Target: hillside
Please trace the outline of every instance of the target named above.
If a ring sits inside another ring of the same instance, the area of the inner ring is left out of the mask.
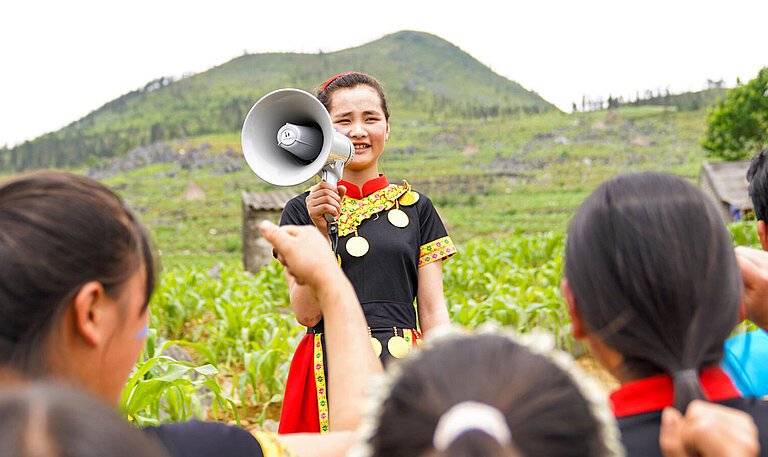
[[[619,104],[622,106],[665,106],[674,107],[680,111],[686,111],[697,110],[704,107],[714,106],[718,100],[726,98],[727,94],[727,89],[723,88],[713,88],[695,92],[688,92],[680,94],[674,94],[658,95],[639,99],[635,101]]]
[[[160,141],[239,131],[246,113],[259,97],[277,88],[296,87],[311,91],[326,78],[343,71],[356,70],[374,74],[387,90],[392,111],[402,118],[428,120],[481,118],[557,110],[554,106],[516,83],[500,76],[454,45],[436,36],[420,32],[402,31],[364,45],[336,52],[315,54],[271,53],[242,56],[205,72],[175,81],[169,78],[160,78],[147,84],[144,88],[126,94],[64,128],[8,150],[0,150],[0,168],[19,171],[33,168],[77,166],[104,157],[119,156],[134,147]]]

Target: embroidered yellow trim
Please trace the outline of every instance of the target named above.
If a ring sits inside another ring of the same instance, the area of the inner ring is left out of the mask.
[[[457,249],[449,236],[443,237],[421,246],[419,255],[418,268],[419,268],[432,262],[445,259],[457,253]]]
[[[389,209],[395,206],[395,201],[406,192],[410,189],[406,187],[394,184],[389,184],[388,186],[361,199],[356,199],[345,196],[342,202],[341,214],[339,218],[339,236],[344,236],[354,232],[354,231],[362,222],[375,214]]]
[[[289,446],[280,443],[275,434],[262,431],[253,431],[251,433],[259,443],[264,457],[295,457],[295,455],[292,451]]]
[[[323,357],[323,352],[321,339],[322,335],[318,333],[314,333],[314,371],[316,386],[320,429],[320,433],[324,434],[329,432],[329,428],[327,392],[325,375]]]

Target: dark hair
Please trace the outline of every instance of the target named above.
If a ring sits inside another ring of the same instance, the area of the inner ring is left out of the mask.
[[[382,110],[387,121],[389,120],[389,111],[383,87],[374,77],[363,73],[353,72],[339,74],[335,76],[318,88],[316,95],[329,112],[331,108],[332,95],[336,90],[344,88],[353,88],[362,85],[366,85],[374,89],[380,98]]]
[[[46,375],[48,364],[43,346],[72,299],[83,285],[91,281],[99,281],[110,296],[119,294],[127,280],[143,265],[147,274],[145,308],[154,287],[154,261],[147,234],[116,194],[92,179],[64,172],[47,171],[22,175],[0,183],[0,297],[0,364],[28,376],[35,377]]]
[[[751,159],[746,178],[749,183],[748,192],[753,204],[754,211],[756,219],[768,222],[768,148],[762,150]]]
[[[113,411],[106,406],[90,396],[72,389],[50,384],[33,384],[25,387],[5,388],[0,391],[0,454],[4,457],[99,457],[107,455],[118,457],[167,457],[168,453],[158,442],[129,425]]]
[[[565,260],[565,275],[573,292],[580,313],[588,328],[600,340],[623,356],[622,370],[635,379],[665,373],[673,375],[675,406],[683,412],[692,399],[704,398],[697,377],[690,375],[704,367],[717,364],[723,356],[723,343],[737,323],[741,278],[730,238],[718,212],[703,193],[681,178],[666,174],[650,173],[621,175],[604,183],[590,195],[578,209],[568,231]]]
[[[424,455],[509,457],[514,456],[605,456],[607,448],[602,438],[601,424],[593,413],[587,400],[568,374],[549,358],[536,354],[505,336],[493,334],[480,334],[455,338],[423,350],[423,355],[401,361],[400,374],[382,405],[374,433],[369,442],[372,448],[372,457],[398,456],[415,457]],[[501,411],[511,432],[512,444],[503,446],[496,439],[481,431],[471,430],[461,434],[443,452],[433,448],[433,438],[437,424],[443,414],[453,406],[464,401],[485,402]]]

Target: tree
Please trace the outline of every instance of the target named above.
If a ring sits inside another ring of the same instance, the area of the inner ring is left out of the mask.
[[[738,83],[737,87],[729,91],[726,100],[720,99],[715,107],[709,111],[707,131],[702,141],[702,146],[716,156],[729,160],[742,160],[761,150],[768,142],[768,95],[766,91],[768,87],[768,66],[759,71],[757,77],[744,84]]]

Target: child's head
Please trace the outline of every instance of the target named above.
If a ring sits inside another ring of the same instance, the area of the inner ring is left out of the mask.
[[[0,390],[0,454],[4,457],[98,457],[102,456],[127,457],[167,457],[167,453],[162,446],[128,424],[112,410],[90,396],[74,390],[50,384],[31,384],[26,386],[6,387]]]
[[[118,396],[143,346],[142,330],[147,326],[149,297],[154,287],[154,262],[146,233],[117,195],[98,182],[85,177],[63,172],[35,172],[0,182],[0,325],[0,367],[16,371],[27,377],[48,377],[52,375],[88,384],[105,397],[113,399]],[[90,351],[91,363],[75,363],[67,359],[81,349]],[[98,376],[85,375],[91,368]]]
[[[606,456],[618,447],[618,433],[606,405],[594,399],[569,372],[573,364],[565,354],[545,355],[505,335],[488,333],[437,339],[417,356],[405,360],[398,366],[390,390],[380,406],[369,442],[370,454],[374,457],[397,455],[403,457],[432,456],[572,456]],[[551,350],[551,339],[544,339],[543,345]]]
[[[626,378],[637,379],[656,374],[668,373],[675,376],[675,404],[682,412],[689,401],[702,395],[697,379],[691,373],[719,362],[723,355],[723,343],[737,323],[740,299],[741,277],[727,230],[717,211],[702,192],[681,178],[661,173],[624,174],[605,182],[588,197],[575,214],[568,232],[565,261],[566,289],[570,289],[574,303],[570,303],[576,336],[594,338],[622,356],[621,371]]]

